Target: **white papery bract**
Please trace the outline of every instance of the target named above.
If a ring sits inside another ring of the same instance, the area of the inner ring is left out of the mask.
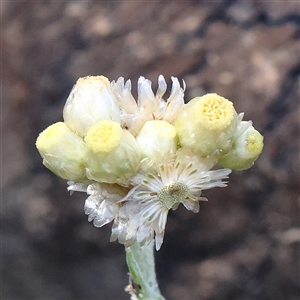
[[[76,191],[85,192],[90,196],[85,200],[84,210],[88,217],[89,222],[93,221],[94,227],[101,227],[106,224],[112,221],[118,213],[120,206],[119,202],[126,194],[128,190],[124,188],[115,184],[97,183],[96,182],[88,184],[80,184],[69,181],[68,191]]]
[[[141,76],[138,80],[138,98],[136,102],[131,93],[131,83],[130,79],[125,82],[123,77],[121,77],[116,81],[112,81],[112,90],[113,90],[119,106],[122,109],[121,118],[125,125],[135,137],[146,121],[151,120],[164,120],[171,123],[176,117],[184,104],[184,96],[185,84],[183,81],[183,88],[181,87],[177,78],[171,76],[172,82],[172,87],[170,95],[168,99],[164,101],[163,97],[167,89],[167,85],[164,78],[161,74],[158,79],[158,88],[156,94],[153,93],[151,86],[152,85],[151,81]]]
[[[151,240],[155,232],[156,249],[159,250],[163,241],[167,216],[170,209],[176,209],[181,202],[187,209],[196,213],[200,210],[199,201],[206,201],[206,198],[200,197],[201,191],[215,187],[223,187],[227,184],[222,180],[227,178],[231,171],[230,169],[213,170],[209,172],[212,162],[210,159],[200,159],[184,149],[181,151],[172,159],[163,164],[159,165],[156,171],[145,172],[138,174],[132,178],[132,183],[133,187],[125,198],[127,202],[120,209],[119,215],[115,222],[112,233],[112,240],[118,238],[120,242],[129,246],[135,242],[143,244]]]

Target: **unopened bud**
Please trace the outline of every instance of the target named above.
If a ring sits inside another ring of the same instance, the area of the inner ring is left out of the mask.
[[[263,136],[256,130],[251,126],[239,136],[235,139],[232,149],[228,153],[224,155],[218,160],[218,164],[225,168],[229,168],[233,170],[245,170],[251,167],[262,151],[263,147]]]
[[[63,114],[64,121],[69,127],[73,131],[81,136],[85,136],[89,128],[93,125],[102,120],[109,120],[120,121],[120,110],[116,103],[115,95],[114,97],[109,80],[103,76],[88,76],[79,79],[74,86],[68,98],[64,107]]]
[[[173,125],[165,121],[159,120],[153,120],[146,122],[137,136],[136,139],[141,149],[143,156],[148,158],[157,163],[162,163],[164,158],[166,154],[171,153],[169,154],[175,153],[177,146],[177,138],[176,131]]]
[[[57,122],[44,130],[37,139],[36,146],[43,159],[43,164],[56,175],[67,180],[77,180],[85,178],[85,171],[84,160],[87,149],[83,139],[70,130],[66,124],[62,122]]]

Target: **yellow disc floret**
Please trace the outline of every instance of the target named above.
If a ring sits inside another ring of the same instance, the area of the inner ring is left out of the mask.
[[[186,184],[179,182],[172,181],[165,185],[158,191],[157,196],[163,208],[170,209],[175,205],[179,204],[179,203],[185,199],[188,194],[188,188]]]
[[[62,122],[58,122],[56,123],[51,125],[42,132],[40,134],[36,141],[36,146],[39,151],[45,151],[56,144],[58,138],[63,135],[63,133],[65,130],[65,124]]]
[[[238,117],[233,106],[232,102],[216,94],[207,94],[201,97],[196,97],[188,102],[179,113],[177,117],[173,122],[179,138],[179,142],[182,147],[186,147],[196,152],[201,156],[209,156],[228,151],[231,147],[234,135],[236,131]]]
[[[88,150],[85,161],[87,178],[93,180],[101,182],[112,183],[126,184],[131,176],[133,176],[139,165],[141,157],[140,149],[135,139],[130,132],[121,128],[120,123],[109,120],[105,120],[99,122],[91,127],[88,131],[85,140]]]
[[[244,157],[252,160],[255,161],[262,151],[263,147],[263,136],[256,130],[255,130],[253,126],[249,126],[251,127],[245,132],[244,137],[244,143],[241,141],[242,137],[243,139],[243,134],[241,138],[237,140],[237,146],[238,148],[242,148],[244,144],[244,148],[243,155]]]
[[[110,152],[117,147],[121,139],[122,129],[119,123],[109,120],[101,121],[94,125],[89,129],[85,138],[85,141],[87,145],[93,152],[98,153],[105,153]]]
[[[203,97],[199,97],[199,101],[195,101],[196,103],[194,108],[196,117],[198,117],[200,122],[204,126],[209,130],[220,130],[224,129],[229,126],[232,121],[234,117],[235,111],[232,102],[216,94],[212,93],[213,94],[207,94]]]
[[[257,154],[257,152],[261,152],[263,144],[263,139],[261,135],[258,131],[254,130],[250,132],[246,135],[246,149],[250,152]]]

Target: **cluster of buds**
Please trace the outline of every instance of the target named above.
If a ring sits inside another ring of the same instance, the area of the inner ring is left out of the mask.
[[[131,82],[121,77],[116,81],[110,82],[105,76],[92,76],[80,78],[74,86],[66,102],[63,112],[64,122],[55,123],[44,130],[37,139],[36,146],[43,159],[44,165],[59,177],[68,180],[68,190],[85,192],[90,196],[85,200],[84,212],[97,228],[113,221],[111,241],[118,240],[128,247],[137,242],[142,245],[155,239],[157,251],[163,242],[166,222],[169,210],[177,208],[180,203],[193,212],[199,212],[199,201],[207,199],[201,196],[201,191],[209,188],[226,186],[225,180],[232,170],[244,170],[250,168],[263,149],[263,137],[253,127],[251,121],[243,121],[243,114],[237,114],[232,102],[216,94],[207,94],[184,103],[185,83],[182,87],[177,78],[172,77],[172,88],[168,99],[163,100],[167,87],[164,77],[160,75],[158,79],[158,89],[154,95],[150,80],[140,77],[138,81],[138,100],[134,99],[131,92]],[[218,164],[222,169],[211,169]]]

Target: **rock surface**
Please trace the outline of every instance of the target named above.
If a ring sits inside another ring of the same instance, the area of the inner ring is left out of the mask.
[[[300,207],[299,186],[299,39],[300,9],[298,1],[224,1],[189,1],[1,1],[2,30],[1,43],[2,47],[1,148],[2,229],[1,298],[6,300],[29,299],[130,299],[123,289],[128,282],[123,245],[109,242],[110,226],[99,229],[88,223],[83,211],[84,194],[67,195],[66,182],[58,179],[43,167],[34,145],[36,137],[47,126],[62,119],[62,109],[69,92],[78,77],[102,74],[112,80],[122,76],[135,82],[141,74],[155,82],[160,73],[169,79],[171,75],[185,80],[187,85],[186,99],[208,92],[215,92],[233,101],[238,112],[245,111],[245,120],[252,119],[256,128],[265,135],[265,149],[251,170],[232,173],[228,187],[204,192],[209,201],[203,204],[198,215],[181,208],[170,215],[163,247],[157,254],[157,270],[161,290],[167,299],[235,300],[295,300],[300,298],[299,254],[300,238],[299,211]]]

